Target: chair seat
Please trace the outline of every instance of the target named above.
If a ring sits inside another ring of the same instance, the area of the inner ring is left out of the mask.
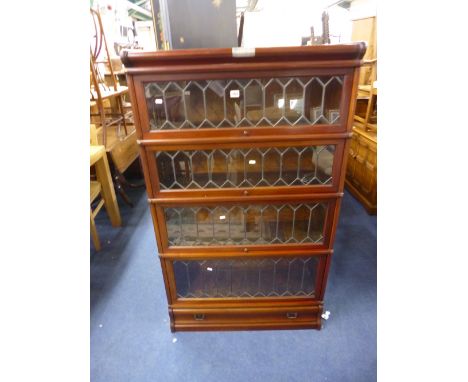
[[[96,199],[99,194],[101,190],[101,186],[99,182],[95,181],[91,181],[90,184],[90,203],[91,203]]]

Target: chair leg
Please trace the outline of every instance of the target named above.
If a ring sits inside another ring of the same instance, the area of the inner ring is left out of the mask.
[[[94,219],[92,212],[91,211],[90,221],[90,225],[91,235],[96,251],[100,251],[101,247],[99,238],[96,227]]]

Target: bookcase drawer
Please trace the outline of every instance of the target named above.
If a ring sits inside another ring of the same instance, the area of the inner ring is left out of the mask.
[[[316,305],[314,306],[297,306],[266,308],[193,308],[189,309],[185,308],[175,308],[171,309],[175,324],[173,329],[182,331],[185,330],[231,330],[235,329],[239,330],[254,329],[291,329],[320,328],[321,324],[322,305]]]

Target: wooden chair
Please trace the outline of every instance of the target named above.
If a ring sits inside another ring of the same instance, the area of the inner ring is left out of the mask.
[[[131,106],[126,100],[128,96],[128,87],[123,85],[119,82],[118,75],[122,76],[123,70],[120,58],[111,57],[110,48],[107,43],[100,14],[96,10],[90,9],[93,30],[93,36],[90,47],[90,111],[91,123],[96,124],[99,142],[94,145],[104,145],[107,153],[116,190],[127,205],[134,206],[123,187],[144,187],[144,183],[134,184],[127,181],[124,174],[130,166],[139,156],[139,151]]]
[[[90,47],[90,80],[91,84],[90,93],[90,101],[95,103],[91,110],[91,117],[98,117],[95,121],[99,123],[102,130],[102,137],[103,145],[108,148],[107,136],[109,127],[117,125],[119,131],[122,124],[125,136],[129,135],[128,124],[132,124],[132,112],[127,104],[123,98],[128,92],[128,86],[121,86],[118,82],[117,77],[114,73],[112,61],[106,40],[100,15],[97,11],[90,9],[92,19],[94,27],[94,37],[93,42]],[[103,66],[111,73],[107,82],[101,70]],[[104,47],[104,51],[102,53],[102,47]]]

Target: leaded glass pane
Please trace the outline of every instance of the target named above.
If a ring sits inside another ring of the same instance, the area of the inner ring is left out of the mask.
[[[314,297],[316,276],[318,261],[318,257],[278,257],[261,259],[254,258],[244,259],[187,260],[177,260],[173,262],[174,276],[175,276],[177,297],[182,298],[243,298],[266,297],[288,297],[295,296]]]
[[[265,205],[261,204],[236,206],[222,206],[172,207],[164,208],[169,245],[176,246],[236,245],[257,244],[323,243],[323,235],[324,225],[327,209],[327,203],[322,202],[318,203],[287,204],[279,205]]]
[[[155,154],[158,168],[160,189],[190,189],[252,187],[265,186],[286,186],[327,185],[332,184],[332,173],[335,149],[335,145],[327,145],[323,146],[308,146],[304,147],[232,149],[162,151]]]
[[[344,76],[316,76],[318,77],[250,79],[151,82],[144,85],[151,130],[214,128],[256,126],[338,124]]]

